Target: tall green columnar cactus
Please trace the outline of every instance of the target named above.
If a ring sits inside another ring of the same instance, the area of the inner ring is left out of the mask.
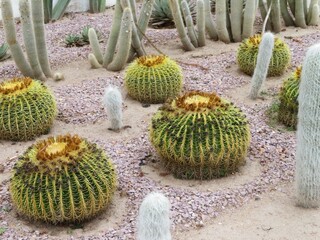
[[[303,64],[300,84],[298,101],[299,103],[297,135],[296,169],[295,178],[296,185],[297,205],[307,208],[320,206],[320,163],[319,159],[320,153],[319,141],[320,129],[319,113],[320,91],[320,43],[311,47],[308,51]]]
[[[282,17],[284,20],[286,26],[294,26],[295,24],[295,23],[289,12],[288,7],[288,0],[281,0],[280,3],[280,8]]]
[[[242,18],[243,2],[245,1],[241,0],[231,0],[231,27],[233,38],[236,42],[241,42],[242,38],[241,34],[242,22]]]
[[[3,24],[5,32],[6,40],[8,44],[13,58],[17,66],[24,76],[27,76],[34,77],[33,71],[26,59],[24,55],[21,47],[17,40],[16,35],[16,30],[14,22],[13,13],[11,2],[11,0],[1,0],[1,8]]]
[[[218,35],[216,29],[216,27],[211,15],[211,7],[210,0],[204,0],[204,4],[205,18],[205,24],[206,30],[210,38],[214,40],[218,40]]]
[[[301,76],[301,67],[298,67],[290,77],[284,81],[280,91],[279,98],[280,102],[278,112],[278,121],[284,124],[284,125],[293,129],[296,129],[297,124],[298,108],[298,100],[299,88]]]
[[[228,34],[227,25],[227,15],[226,0],[216,0],[216,21],[217,33],[220,40],[226,43],[229,43],[230,41],[229,32]]]
[[[19,3],[19,8],[21,15],[22,31],[27,55],[30,65],[33,70],[33,74],[35,78],[41,80],[45,80],[45,77],[40,66],[39,60],[37,55],[37,51],[35,37],[33,29],[33,26],[30,11],[30,5],[28,0],[20,0]],[[41,7],[41,11],[42,13],[42,9]]]
[[[116,187],[116,173],[113,165],[102,149],[95,144],[83,139],[76,135],[66,135],[62,136],[51,137],[37,142],[27,149],[24,154],[20,156],[14,167],[14,174],[10,181],[10,191],[13,203],[18,212],[33,220],[38,220],[55,224],[67,222],[79,222],[93,217],[108,207]]]
[[[195,92],[190,92],[179,97],[167,101],[158,111],[153,117],[150,130],[150,140],[159,154],[166,168],[173,173],[174,177],[185,179],[209,179],[226,176],[237,171],[239,167],[245,163],[245,159],[250,140],[250,133],[248,124],[245,115],[237,107],[213,93]]]
[[[195,48],[190,39],[187,35],[182,17],[180,7],[178,1],[174,0],[169,0],[169,3],[170,7],[177,30],[180,38],[183,45],[183,48],[187,51],[191,51],[195,49]]]
[[[257,98],[261,87],[267,76],[269,66],[272,55],[274,44],[274,36],[272,33],[268,32],[264,34],[263,34],[261,42],[259,46],[258,56],[257,57],[257,61],[252,79],[251,85],[250,98],[254,100]]]
[[[186,23],[186,26],[188,31],[188,35],[190,39],[190,40],[194,47],[198,47],[198,41],[196,32],[193,21],[190,10],[188,4],[185,0],[182,0],[181,3],[181,7],[184,19]]]
[[[198,37],[198,41],[199,47],[205,46],[205,19],[204,4],[203,0],[198,0],[197,3],[197,23]]]
[[[180,93],[182,86],[182,75],[181,68],[177,65],[175,61],[171,60],[169,57],[161,55],[153,55],[149,56],[145,56],[138,58],[132,63],[127,67],[125,75],[125,85],[129,95],[133,98],[139,101],[146,103],[161,103],[165,102],[169,97],[174,97]]]
[[[92,48],[93,54],[95,57],[98,63],[101,65],[103,64],[103,58],[102,51],[100,47],[98,38],[96,32],[94,28],[90,28],[88,31],[88,35],[91,48]]]
[[[302,28],[306,28],[307,27],[306,22],[304,10],[304,1],[302,0],[295,0],[295,21],[297,26]]]
[[[279,33],[281,30],[281,22],[280,15],[281,17],[280,4],[280,0],[272,0],[269,2],[272,2],[271,18],[273,29],[273,30],[275,33]]]
[[[47,51],[45,36],[44,19],[44,15],[42,10],[43,6],[43,1],[41,0],[32,0],[32,5],[31,3],[32,10],[32,14],[33,24],[35,36],[37,50],[37,54],[41,67],[42,70],[46,77],[51,77],[53,76],[52,71],[50,67]]]
[[[246,3],[244,11],[243,21],[243,25],[242,38],[247,38],[253,35],[253,24],[255,19],[256,7],[256,0],[247,0]]]
[[[319,4],[316,2],[311,2],[309,11],[310,11],[309,19],[308,24],[311,25],[315,25],[315,26],[319,24],[320,20],[319,22],[319,16],[320,12],[319,8],[320,8]]]

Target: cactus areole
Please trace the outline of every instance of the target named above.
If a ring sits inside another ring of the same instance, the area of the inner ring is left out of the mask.
[[[10,189],[13,202],[19,212],[31,219],[54,223],[69,222],[78,222],[92,217],[105,208],[109,203],[115,189],[116,183],[116,175],[113,166],[103,151],[93,144],[75,135],[63,135],[65,136],[50,137],[47,139],[39,141],[27,149],[14,166],[14,175],[11,180]]]
[[[219,97],[213,93],[207,93],[194,91],[172,100],[168,100],[153,117],[150,134],[151,141],[162,158],[166,167],[173,173],[175,177],[185,179],[210,179],[225,176],[238,170],[239,167],[245,163],[245,158],[250,139],[249,127],[244,114],[231,103]]]

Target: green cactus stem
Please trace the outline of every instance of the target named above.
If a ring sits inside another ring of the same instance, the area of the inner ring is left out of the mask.
[[[63,15],[65,11],[71,0],[58,0],[58,1],[54,7],[53,9],[52,18],[54,20],[59,20]]]
[[[230,16],[231,23],[231,27],[233,38],[236,42],[241,42],[242,40],[241,32],[242,24],[242,16],[243,4],[243,0],[231,0],[231,18]]]
[[[218,40],[218,36],[215,24],[212,18],[211,13],[211,9],[210,0],[204,0],[204,4],[205,18],[205,27],[208,34],[210,38],[214,40]]]
[[[201,47],[205,46],[205,19],[204,4],[203,0],[198,0],[197,3],[197,22],[198,38],[198,43],[199,47]]]
[[[94,217],[108,206],[111,200],[116,187],[116,173],[113,165],[102,149],[95,144],[83,139],[76,135],[66,135],[53,137],[38,141],[27,149],[14,166],[14,174],[10,181],[10,191],[13,203],[18,212],[30,219],[43,221],[55,224],[69,222],[78,222]]]
[[[175,177],[183,179],[211,179],[226,176],[235,172],[245,163],[245,159],[250,140],[250,133],[248,124],[244,114],[236,107],[231,103],[226,100],[222,99],[213,93],[195,92],[190,92],[179,97],[167,101],[156,113],[153,117],[150,132],[150,138],[151,142],[161,157],[161,159],[165,166]]]
[[[288,7],[288,0],[284,0],[280,1],[280,6],[282,18],[283,18],[286,26],[295,26],[295,25],[294,21],[289,12]]]
[[[318,4],[314,4],[309,11],[311,12],[311,17],[309,22],[309,26],[310,25],[318,26],[319,24],[319,14],[320,14],[319,10],[319,6]]]
[[[182,1],[181,2],[181,7],[184,19],[186,23],[188,34],[190,40],[194,47],[198,47],[198,40],[196,35],[196,31],[195,30],[193,21],[190,10],[188,4],[185,0],[184,0]]]
[[[220,40],[226,43],[230,43],[230,39],[227,27],[227,17],[226,0],[216,0],[216,21],[217,33],[219,37],[219,41]]]
[[[189,51],[195,50],[195,47],[191,42],[188,36],[187,35],[183,21],[180,8],[177,0],[169,0],[169,3],[170,7],[173,17],[179,36],[183,45],[184,50]]]
[[[52,71],[50,67],[47,51],[46,41],[45,38],[44,17],[43,11],[40,10],[43,9],[43,4],[42,0],[32,0],[31,8],[32,10],[33,27],[34,29],[35,38],[37,50],[37,54],[41,67],[42,70],[46,77],[52,77],[53,75]]]
[[[118,71],[122,69],[126,63],[128,59],[131,45],[132,28],[133,20],[132,14],[130,9],[129,8],[125,8],[123,12],[123,14],[121,22],[122,22],[120,31],[119,36],[118,50],[112,61],[107,67],[108,70],[113,71]]]
[[[57,112],[54,98],[52,94],[44,85],[39,82],[26,77],[27,78],[18,78],[6,81],[0,84],[0,138],[5,140],[22,141],[30,140],[43,134],[48,133],[55,117]]]
[[[242,38],[247,38],[253,35],[253,26],[255,18],[256,8],[256,0],[246,0],[246,3],[244,11],[243,21],[243,25]]]
[[[296,129],[297,124],[298,108],[298,98],[300,81],[301,73],[301,67],[298,67],[292,75],[286,80],[284,82],[281,88],[280,93],[280,100],[278,116],[278,121],[284,124],[284,125],[293,129]]]
[[[271,18],[273,29],[273,30],[275,33],[279,33],[281,30],[281,21],[280,17],[281,15],[280,4],[280,0],[272,0]]]
[[[34,77],[33,71],[26,59],[16,37],[16,30],[14,22],[13,13],[11,2],[11,0],[2,0],[1,2],[1,6],[3,25],[5,33],[6,41],[8,44],[13,58],[17,66],[24,76],[27,76]]]
[[[303,28],[307,28],[305,17],[304,8],[304,1],[302,0],[295,0],[295,22],[297,26]]]
[[[88,32],[88,35],[91,48],[95,57],[97,61],[100,65],[103,63],[103,58],[102,51],[100,47],[98,38],[96,32],[94,28],[90,28]]]
[[[166,56],[160,55],[152,55],[148,56],[144,56],[137,59],[127,67],[125,75],[125,85],[129,95],[133,98],[139,101],[147,103],[162,103],[166,101],[169,97],[173,97],[177,96],[180,92],[182,87],[182,77],[181,68],[172,60]]]

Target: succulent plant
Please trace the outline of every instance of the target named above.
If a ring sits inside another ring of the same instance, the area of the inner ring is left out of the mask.
[[[151,126],[150,135],[151,142],[161,157],[164,164],[167,169],[172,172],[175,177],[183,179],[210,179],[218,177],[222,177],[237,171],[239,167],[245,163],[245,159],[250,139],[249,125],[244,114],[230,102],[221,98],[214,93],[207,93],[194,91],[185,94],[179,97],[167,101],[158,111],[153,117]]]
[[[90,44],[89,39],[89,30],[91,27],[92,26],[89,25],[85,26],[82,30],[80,34],[81,36],[82,41],[87,44]],[[102,36],[100,32],[93,28],[95,30],[98,40],[101,40],[101,36]]]
[[[155,0],[153,9],[150,20],[150,25],[155,28],[172,28],[175,26],[171,10],[169,5],[169,1],[167,0]],[[194,1],[188,0],[187,1],[190,9],[191,15],[195,23],[196,13],[196,5]],[[181,4],[181,0],[179,0],[180,5]]]
[[[0,61],[3,61],[9,57],[11,55],[7,54],[7,53],[9,46],[8,48],[8,44],[4,43],[0,46]]]
[[[77,47],[82,46],[87,44],[82,40],[82,39],[80,35],[76,34],[68,34],[65,39],[65,43],[66,47]]]
[[[130,96],[135,99],[142,102],[149,103],[162,103],[166,101],[169,97],[173,97],[179,94],[181,90],[182,86],[182,74],[181,69],[177,63],[166,56],[162,55],[151,55],[147,56],[143,56],[137,59],[127,67],[125,74],[125,85]]]
[[[238,50],[237,55],[237,62],[241,71],[251,76],[253,73],[256,65],[258,52],[260,43],[262,39],[261,34],[257,34],[253,36],[242,41]],[[268,76],[278,76],[282,74],[287,68],[290,64],[291,58],[291,53],[289,48],[287,44],[279,38],[274,38],[274,47],[268,71]]]
[[[280,91],[280,100],[278,116],[278,121],[291,128],[296,129],[297,123],[298,107],[299,109],[298,100],[298,96],[300,80],[302,68],[300,65],[295,71],[288,79],[284,81],[283,85]]]
[[[20,141],[30,140],[40,135],[48,133],[55,117],[57,112],[56,105],[54,98],[50,91],[40,82],[27,77],[23,78],[17,78],[0,83],[0,139]]]
[[[47,139],[38,141],[30,147],[25,152],[14,166],[14,174],[10,182],[10,191],[14,205],[19,212],[31,219],[54,223],[71,222],[78,222],[92,217],[107,207],[111,199],[116,186],[116,174],[112,164],[102,149],[98,148],[96,144],[91,143],[83,139],[76,135],[66,135],[62,136],[50,137]]]

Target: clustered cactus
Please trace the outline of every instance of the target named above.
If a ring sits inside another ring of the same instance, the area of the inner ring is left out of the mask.
[[[278,121],[291,128],[296,129],[297,123],[297,118],[299,105],[298,104],[299,87],[302,68],[298,67],[292,75],[286,80],[284,82],[280,92],[280,101],[278,113]]]
[[[8,140],[21,141],[30,140],[40,135],[48,133],[55,117],[57,112],[54,98],[52,94],[41,82],[26,77],[24,78],[17,78],[6,81],[0,84],[0,138]]]
[[[174,97],[180,93],[182,86],[182,74],[180,66],[176,62],[172,60],[168,57],[163,55],[150,55],[148,56],[144,56],[137,59],[127,67],[125,75],[125,85],[127,89],[129,95],[133,98],[139,101],[147,103],[162,103],[166,101],[169,97]]]
[[[217,177],[222,177],[237,171],[239,167],[245,163],[245,159],[250,139],[249,127],[245,115],[236,107],[232,103],[220,98],[214,93],[207,93],[194,91],[185,94],[172,100],[168,100],[158,111],[153,117],[150,132],[150,139],[155,148],[160,155],[165,166],[175,177],[185,179],[211,179]]]
[[[109,159],[102,150],[92,143],[75,135],[65,135],[63,136],[51,137],[47,139],[39,141],[27,149],[14,166],[14,174],[10,182],[10,191],[13,202],[19,212],[31,219],[54,223],[71,222],[79,222],[92,217],[107,207],[111,199],[116,186],[116,174],[113,166]]]
[[[259,47],[262,37],[259,33],[253,36],[246,39],[240,44],[237,54],[237,62],[240,70],[247,74],[251,76],[254,72],[255,66],[256,66]],[[279,38],[276,37],[274,40],[274,46],[270,63],[268,71],[268,76],[278,76],[282,74],[287,68],[290,64],[291,58],[291,53],[289,48],[287,44]]]

